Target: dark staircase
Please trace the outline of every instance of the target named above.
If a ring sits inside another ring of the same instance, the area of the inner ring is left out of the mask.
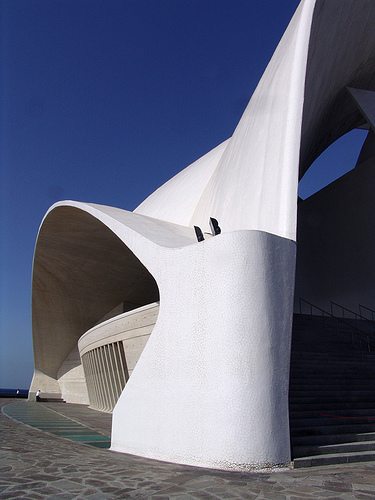
[[[324,318],[310,315],[296,314],[294,317],[290,376],[290,423],[292,456],[294,468],[371,461],[375,461],[375,339],[370,338],[351,328],[347,319],[346,323],[339,323],[333,318]]]

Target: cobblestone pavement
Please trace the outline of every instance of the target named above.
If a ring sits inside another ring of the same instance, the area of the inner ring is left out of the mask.
[[[269,500],[334,499],[375,499],[375,463],[258,473],[243,473],[227,472],[170,464],[112,452],[73,442],[16,422],[1,413],[0,418],[1,445],[0,458],[0,499],[16,498],[25,499],[119,499],[123,498],[164,500],[171,499],[265,499]],[[76,405],[54,404],[53,409],[76,421],[83,421],[87,413],[92,411]],[[110,423],[109,415],[93,412],[90,427],[106,429]],[[2,399],[0,405],[4,406],[15,401]],[[107,424],[99,424],[102,419]]]

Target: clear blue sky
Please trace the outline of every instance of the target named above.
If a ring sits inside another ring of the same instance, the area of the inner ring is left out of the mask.
[[[231,135],[297,5],[297,0],[0,0],[1,32],[0,88],[1,92],[0,152],[0,388],[29,388],[33,369],[30,301],[33,251],[39,225],[47,209],[58,200],[69,199],[115,206],[132,210],[162,183]],[[303,198],[353,164],[364,133],[357,133],[341,141],[341,149],[329,151],[316,175],[309,174],[301,193]]]

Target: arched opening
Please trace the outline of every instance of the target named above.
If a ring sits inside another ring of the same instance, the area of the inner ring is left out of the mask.
[[[373,171],[375,164],[375,153],[372,149],[373,131],[354,130],[334,143],[311,168],[311,178],[318,173],[315,183],[329,183],[303,200],[299,198],[298,211],[297,254],[295,298],[295,310],[298,309],[299,296],[328,311],[331,300],[353,310],[357,310],[359,304],[373,305],[373,284],[375,277],[372,248],[375,241],[373,229],[375,222],[375,204],[373,194],[375,186]],[[324,177],[318,178],[323,167],[327,172]],[[348,154],[348,147],[354,145],[356,150]],[[309,170],[301,182],[308,180]],[[360,146],[368,135],[361,151]],[[314,167],[317,171],[314,175]]]
[[[78,340],[84,333],[97,324],[112,316],[141,307],[159,300],[159,292],[155,279],[128,247],[103,223],[83,210],[69,206],[59,206],[48,214],[40,230],[34,257],[32,295],[32,311],[35,372],[31,390],[40,388],[44,394],[58,395],[62,391],[57,380],[64,375],[66,381],[65,394],[70,402],[87,402],[87,392],[82,382],[83,371],[70,379],[66,375],[80,363],[77,347]]]
[[[368,130],[362,129],[354,129],[337,140],[320,155],[312,164],[299,182],[298,192],[299,196],[303,201],[333,182],[354,168],[365,140],[368,134]]]

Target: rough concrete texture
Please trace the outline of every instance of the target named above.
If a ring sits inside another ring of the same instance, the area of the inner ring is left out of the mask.
[[[172,499],[237,499],[298,500],[311,498],[318,499],[373,499],[375,495],[375,464],[371,463],[346,466],[335,466],[273,472],[267,474],[227,472],[165,463],[93,448],[85,445],[73,443],[13,421],[1,413],[0,418],[1,443],[0,460],[0,499],[20,498],[37,500],[42,499],[79,499],[86,498],[91,500],[124,498],[165,500]],[[75,405],[53,404],[54,410],[78,421],[84,421],[93,428],[109,429],[110,420],[108,415]],[[0,405],[3,406],[15,400],[1,399]]]
[[[112,450],[187,465],[243,471],[290,464],[289,442],[288,387],[294,277],[295,242],[259,231],[238,231],[219,235],[209,240],[168,252],[164,249],[156,249],[152,257],[161,299],[158,320],[143,352],[113,411]]]

